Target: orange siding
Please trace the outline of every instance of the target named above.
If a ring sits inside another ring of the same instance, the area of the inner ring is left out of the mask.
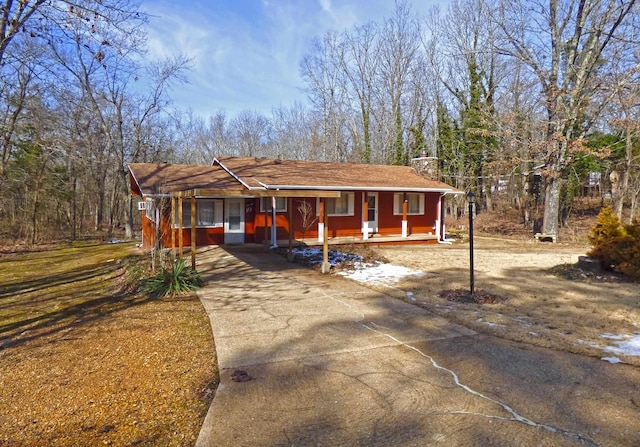
[[[314,239],[318,237],[318,219],[315,198],[294,198],[292,211],[294,232],[294,239]],[[363,192],[355,192],[354,197],[354,212],[352,216],[328,216],[329,237],[362,237]],[[393,215],[394,192],[378,192],[378,235],[400,235],[402,231],[402,215]],[[437,207],[441,195],[437,193],[426,193],[424,203],[425,215],[408,215],[408,234],[422,234],[435,233],[434,227],[437,216]],[[265,239],[265,214],[260,212],[260,199],[245,199],[245,243],[262,243]],[[216,228],[196,228],[196,246],[219,245],[224,243],[224,227]],[[155,225],[143,212],[142,225],[144,248],[149,249],[153,248],[155,239]],[[276,213],[277,237],[280,241],[289,239],[289,211]],[[162,242],[164,247],[171,248],[170,211],[167,207],[161,216]],[[303,201],[311,205],[311,218],[313,222],[307,231],[303,231],[303,217],[298,208]],[[183,231],[183,247],[191,246],[191,229],[186,227]],[[272,214],[268,212],[266,218],[266,238],[270,241],[271,233]],[[175,243],[177,248],[179,243],[178,230],[175,230]]]

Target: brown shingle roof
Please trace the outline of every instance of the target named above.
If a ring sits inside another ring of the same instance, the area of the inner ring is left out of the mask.
[[[260,158],[226,157],[218,157],[213,161],[220,164],[237,176],[251,188],[258,188],[265,185],[272,189],[276,187],[283,189],[322,189],[333,188],[339,190],[372,190],[381,189],[402,191],[419,190],[456,191],[453,187],[442,182],[427,178],[417,173],[407,166],[369,165],[362,164],[283,160]]]
[[[205,190],[238,191],[245,189],[244,185],[251,189],[343,190],[370,190],[455,192],[454,188],[442,182],[426,178],[406,166],[375,165],[268,159],[264,158],[229,157],[217,157],[212,166],[154,163],[132,163],[128,165],[131,175],[131,189],[134,194],[152,195],[199,189]]]
[[[130,163],[129,168],[132,179],[132,189],[134,193],[147,195],[158,194],[163,194],[200,188],[228,190],[237,190],[244,189],[240,183],[226,172],[216,166],[186,165],[158,163]]]

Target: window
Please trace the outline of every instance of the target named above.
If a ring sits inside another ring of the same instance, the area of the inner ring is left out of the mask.
[[[264,213],[266,209],[266,211],[271,212],[272,210],[272,197],[262,197],[260,203],[260,212]],[[287,197],[276,197],[276,212],[287,212]]]
[[[191,205],[190,200],[182,200],[182,228],[191,228]],[[179,208],[179,203],[180,199],[177,199],[175,206],[175,228],[180,228],[179,212],[180,206]]]
[[[354,215],[354,192],[342,192],[340,197],[336,198],[325,198],[325,205],[327,209],[327,214],[330,216],[350,216]],[[319,198],[318,200],[318,204],[316,208],[319,213]]]
[[[147,219],[151,220],[157,224],[155,213],[156,208],[155,210],[154,200],[150,198],[146,198],[145,202],[146,202],[145,206],[146,214]]]
[[[207,199],[197,201],[197,226],[208,227],[223,227],[223,200],[213,200]]]
[[[406,193],[407,209],[407,215],[420,215],[424,214],[424,194],[420,193]],[[403,201],[406,195],[402,193],[395,193],[394,196],[394,215],[403,215]]]
[[[223,200],[203,199],[198,199],[196,202],[196,227],[223,227]],[[190,200],[184,200],[182,206],[183,228],[191,228],[191,204]],[[180,224],[179,221],[178,207],[176,203],[175,216],[175,227],[178,228]]]

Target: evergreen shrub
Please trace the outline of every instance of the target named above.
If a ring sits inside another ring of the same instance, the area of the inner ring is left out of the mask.
[[[630,225],[623,226],[614,212],[612,207],[606,207],[601,210],[588,238],[593,248],[586,254],[599,260],[604,268],[617,271],[635,279],[640,279],[640,223],[636,220]]]

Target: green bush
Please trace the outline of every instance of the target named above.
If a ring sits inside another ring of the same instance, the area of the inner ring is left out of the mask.
[[[608,268],[615,269],[621,260],[620,255],[620,243],[625,238],[626,233],[612,207],[609,206],[602,209],[597,218],[596,224],[592,229],[588,238],[593,248],[587,255],[600,260],[603,267]]]
[[[636,279],[640,279],[640,223],[635,219],[632,224],[624,226],[626,236],[619,241],[618,245],[619,259],[618,270],[626,275]]]
[[[197,272],[185,263],[184,259],[179,259],[172,262],[154,276],[145,281],[143,285],[142,290],[154,297],[173,296],[184,294],[203,287],[203,280]]]
[[[630,225],[623,226],[610,206],[602,209],[588,239],[594,248],[586,254],[601,261],[603,267],[617,271],[635,279],[640,279],[640,223],[636,220]]]

